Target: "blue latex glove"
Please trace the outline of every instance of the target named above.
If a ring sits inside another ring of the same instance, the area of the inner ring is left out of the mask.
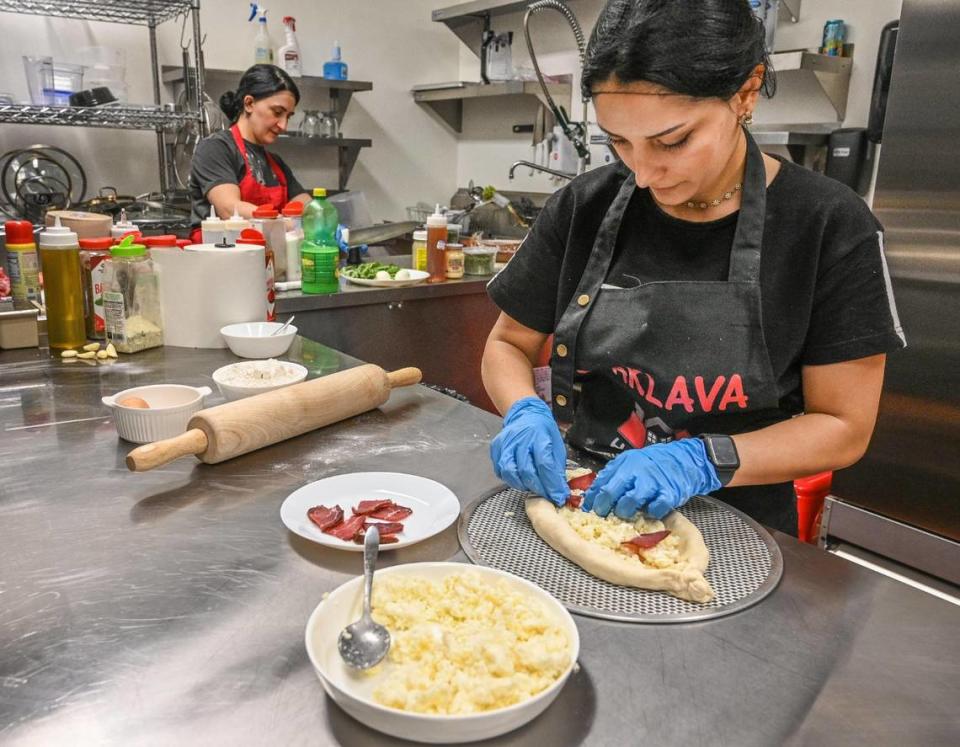
[[[714,466],[707,457],[703,440],[696,438],[686,438],[626,451],[609,462],[586,493],[582,505],[582,510],[592,510],[604,518],[612,510],[617,517],[628,520],[641,510],[656,519],[661,519],[695,495],[709,493],[720,488],[721,484]]]
[[[491,443],[490,452],[496,476],[514,488],[543,496],[561,507],[569,495],[569,488],[565,479],[566,453],[561,434],[549,407],[537,397],[527,397],[515,402],[504,418],[504,427]]]

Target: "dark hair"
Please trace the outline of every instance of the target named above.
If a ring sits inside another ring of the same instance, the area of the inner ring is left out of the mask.
[[[775,78],[765,46],[764,24],[752,13],[748,0],[609,0],[603,9],[592,32],[586,53],[581,81],[583,97],[589,98],[597,85],[613,76],[623,82],[645,81],[677,93],[697,98],[730,98],[739,90],[758,64],[766,65],[761,91],[769,97],[775,92]]]
[[[233,123],[243,111],[243,103],[246,96],[250,95],[256,101],[273,95],[282,91],[289,91],[298,104],[300,99],[299,89],[290,76],[281,68],[268,64],[256,64],[245,71],[241,78],[236,91],[227,91],[219,99],[219,107]]]

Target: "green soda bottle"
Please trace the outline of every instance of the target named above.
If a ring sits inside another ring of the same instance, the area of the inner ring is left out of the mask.
[[[304,237],[301,247],[301,263],[302,267],[301,288],[304,294],[325,294],[334,293],[339,290],[339,268],[340,251],[336,241],[336,234],[339,218],[336,208],[328,201],[325,188],[315,188],[313,192],[314,198],[305,208],[302,221]]]

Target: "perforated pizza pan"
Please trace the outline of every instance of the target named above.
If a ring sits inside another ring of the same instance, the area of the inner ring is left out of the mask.
[[[782,575],[783,563],[781,552],[769,533],[756,522],[738,510],[710,497],[696,496],[679,511],[700,529],[710,553],[710,562],[704,575],[716,593],[713,601],[702,605],[679,599],[664,592],[644,590],[613,584],[594,577],[555,551],[535,531],[525,513],[525,493],[505,486],[487,494],[468,506],[461,517],[458,530],[461,546],[473,562],[507,571],[533,582],[551,593],[571,612],[592,617],[635,623],[674,623],[700,621],[728,615],[758,603],[776,587]]]

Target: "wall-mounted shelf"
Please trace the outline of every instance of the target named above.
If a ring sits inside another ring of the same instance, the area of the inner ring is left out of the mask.
[[[843,57],[831,56],[805,51],[778,52],[771,56],[771,61],[778,78],[778,83],[787,87],[791,78],[804,76],[813,78],[829,101],[837,115],[837,121],[843,121],[846,111],[853,61],[853,57]]]
[[[338,148],[338,187],[341,191],[346,189],[347,182],[362,148],[372,147],[372,140],[359,138],[331,138],[311,137],[294,134],[283,134],[277,140],[277,145],[301,148]]]
[[[443,87],[422,86],[413,88],[412,93],[416,102],[430,107],[456,132],[462,132],[463,102],[469,99],[515,95],[532,96],[546,107],[547,103],[539,84],[535,81],[504,81],[487,84],[460,82]],[[572,87],[569,82],[547,84],[551,95],[558,104],[569,110]]]
[[[373,89],[373,83],[369,81],[349,80],[344,81],[327,79],[319,76],[302,76],[295,79],[302,96],[306,98],[315,93],[326,93],[330,101],[329,109],[340,124],[354,92],[368,91]],[[205,88],[215,100],[224,90],[235,88],[244,71],[212,68],[204,68]],[[177,86],[183,85],[183,67],[163,65],[162,70],[162,82],[168,85]]]
[[[800,15],[802,0],[781,0],[780,5],[780,13],[778,17],[778,21],[785,19],[793,23],[798,23],[800,19]]]

